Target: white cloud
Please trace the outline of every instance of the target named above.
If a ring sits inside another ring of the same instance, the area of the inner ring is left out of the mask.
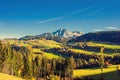
[[[102,29],[93,29],[93,31],[105,31]]]
[[[12,34],[0,33],[0,39],[11,38],[19,38],[19,36]]]
[[[94,31],[103,31],[116,30],[120,30],[116,27],[110,26],[111,27],[106,27],[95,29],[92,30]]]
[[[79,13],[83,11],[85,11],[89,9],[95,7],[93,6],[91,7],[89,7],[78,10],[70,13],[66,14],[65,15],[52,18],[51,18],[44,20],[39,21],[35,22],[40,24],[41,23],[43,23],[53,21],[62,19],[68,16],[70,16],[74,14]]]
[[[35,23],[40,23],[38,24],[43,23],[44,23],[48,22],[62,19],[68,16],[70,16],[74,14],[80,13],[81,12],[86,11],[92,8],[95,8],[96,6],[95,4],[94,6],[90,6],[85,8],[79,9],[81,10],[74,11],[70,13],[66,14],[62,16],[55,17],[44,20],[38,21]],[[117,2],[116,2],[112,5],[107,5],[101,8],[96,10],[91,13],[90,13],[87,15],[85,16],[92,16],[100,12],[101,12],[106,9],[116,5],[117,4],[119,3]]]
[[[105,27],[105,29],[110,30],[117,30],[119,28],[111,26],[109,27]]]
[[[44,20],[38,21],[36,22],[40,24],[41,23],[50,22],[51,21],[58,20],[64,18],[64,16],[59,16],[61,17],[57,17]]]
[[[85,16],[91,16],[96,14],[102,11],[107,8],[109,7],[103,7],[103,8],[95,10],[95,11]]]
[[[103,11],[104,10],[112,7],[120,3],[118,2],[120,1],[117,1],[111,5],[107,5],[102,8],[98,9],[87,15],[85,16],[92,16]]]

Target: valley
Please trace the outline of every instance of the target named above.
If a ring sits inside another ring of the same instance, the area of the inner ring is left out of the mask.
[[[0,0],[0,80],[120,80],[120,0]]]
[[[13,39],[7,39],[1,40],[1,52],[3,53],[0,58],[2,59],[1,64],[1,72],[4,73],[11,75],[11,69],[9,69],[11,66],[11,64],[14,64],[14,66],[12,66],[12,71],[13,69],[14,76],[20,76],[24,79],[31,80],[35,80],[38,78],[45,79],[49,79],[51,80],[57,78],[62,78],[60,79],[66,78],[70,78],[70,77],[76,80],[78,77],[78,80],[81,79],[89,78],[93,78],[96,80],[100,78],[101,76],[101,68],[103,67],[104,80],[112,80],[112,77],[106,77],[112,74],[113,74],[116,80],[118,80],[119,76],[119,75],[117,72],[117,65],[120,64],[120,45],[114,43],[106,42],[94,42],[96,41],[78,42],[79,41],[73,42],[69,41],[66,44],[62,42],[57,42],[53,39],[54,40],[43,38],[39,38],[41,39],[29,39],[25,40]],[[8,59],[7,59],[3,56],[5,55]],[[16,69],[19,71],[21,72],[17,72]],[[18,58],[20,60],[15,60]],[[17,64],[15,63],[19,63],[19,65]],[[9,57],[10,55],[11,57],[11,58]],[[3,63],[6,62],[6,64]],[[10,63],[10,65],[7,64]],[[19,58],[17,57],[20,56]],[[0,76],[2,75],[1,73]]]

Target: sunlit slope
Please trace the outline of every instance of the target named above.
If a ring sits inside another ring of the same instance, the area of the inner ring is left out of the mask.
[[[7,41],[11,44],[13,44],[23,46],[31,46],[36,45],[41,47],[50,48],[57,47],[61,47],[61,43],[56,42],[52,40],[30,40],[24,41],[20,40],[22,41],[14,40],[11,40]]]
[[[37,56],[41,54],[43,56],[45,56],[49,59],[55,58],[59,58],[59,56],[52,53],[45,52],[39,49],[32,49],[34,53],[38,53],[33,55]]]
[[[1,73],[0,74],[0,80],[26,80],[24,79],[18,78],[14,76]]]
[[[59,56],[52,53],[45,52],[42,50],[46,49],[50,48],[48,49],[53,48],[61,48],[62,46],[62,44],[52,40],[46,40],[42,39],[44,40],[25,40],[27,41],[23,40],[18,41],[20,40],[9,40],[8,42],[12,45],[21,46],[30,47],[30,48],[33,52],[34,54],[35,52],[35,56],[40,55],[45,56],[50,59],[54,58],[58,58]]]
[[[101,75],[101,69],[99,68],[93,68],[89,69],[78,69],[74,70],[74,72],[73,76],[76,77],[87,77],[85,76],[89,77],[93,77],[99,79]],[[109,66],[109,68],[104,68],[103,71],[103,75],[105,79],[106,80],[119,80],[120,79],[120,75],[119,77],[116,67],[118,65],[111,65],[113,66]]]
[[[82,50],[86,53],[100,53],[101,46],[102,47],[104,47],[104,52],[105,54],[109,54],[120,53],[120,45],[115,44],[111,43],[95,42],[89,41],[91,42],[79,42],[69,43],[69,45],[73,47],[73,48],[78,50]]]
[[[115,49],[120,49],[120,45],[112,44],[108,43],[96,42],[87,42],[87,45],[93,47],[99,47],[104,46],[104,48]],[[85,42],[81,42],[78,44],[85,44]]]

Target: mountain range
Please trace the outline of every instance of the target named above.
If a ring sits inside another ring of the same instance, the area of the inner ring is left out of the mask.
[[[86,33],[84,34],[80,32],[76,31],[71,32],[66,29],[63,29],[61,28],[53,32],[49,32],[33,36],[30,36],[30,35],[19,38],[18,40],[29,40],[40,39],[53,40],[59,42],[65,43],[78,42],[87,42],[91,41],[96,42],[106,42],[111,43],[120,44],[120,30],[114,31],[106,31],[92,32]]]
[[[39,35],[31,36],[30,35],[19,38],[19,40],[28,40],[39,39],[43,38],[57,41],[59,42],[58,38],[59,39],[63,39],[62,40],[66,39],[69,40],[77,37],[83,35],[83,33],[76,31],[71,32],[66,29],[63,29],[61,28],[57,30],[51,33],[51,32],[44,33]]]

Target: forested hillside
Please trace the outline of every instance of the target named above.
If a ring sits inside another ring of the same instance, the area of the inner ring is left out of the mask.
[[[120,31],[103,31],[99,32],[95,32],[87,33],[81,36],[74,39],[67,41],[70,42],[86,42],[90,41],[97,42],[107,42],[111,43],[120,44]]]

